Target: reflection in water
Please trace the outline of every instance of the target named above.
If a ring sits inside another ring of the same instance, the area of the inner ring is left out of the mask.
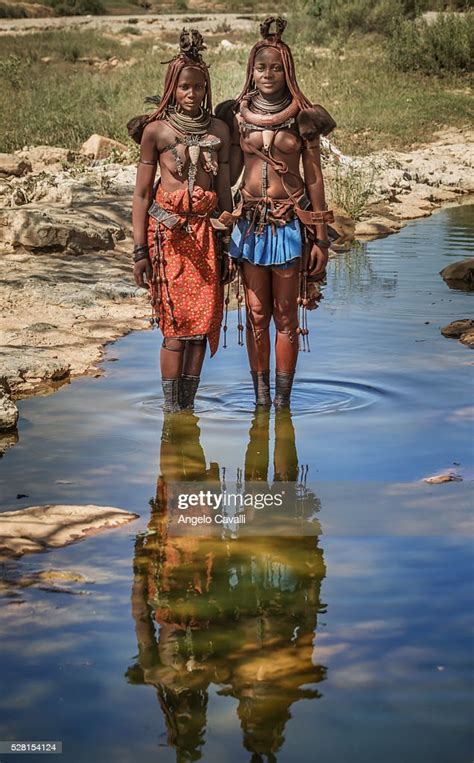
[[[343,303],[346,299],[349,304],[356,295],[361,296],[370,301],[379,302],[381,293],[384,297],[393,297],[397,291],[398,279],[396,271],[379,273],[375,267],[365,244],[355,243],[349,257],[336,257],[332,263],[331,289],[338,295],[338,302]]]
[[[324,559],[316,537],[317,523],[311,534],[301,534],[301,522],[319,510],[319,500],[302,485],[295,443],[295,435],[289,411],[276,414],[273,485],[268,482],[270,413],[258,411],[252,422],[243,475],[246,486],[263,481],[270,491],[275,483],[295,498],[294,534],[271,536],[254,526],[254,532],[237,538],[195,536],[173,537],[167,533],[168,491],[174,481],[206,482],[220,490],[220,469],[216,463],[206,468],[197,416],[185,414],[169,417],[164,423],[160,459],[160,474],[147,533],[136,538],[132,606],[138,644],[138,661],[126,672],[128,682],[155,686],[168,731],[168,744],[175,748],[177,761],[199,760],[203,754],[207,718],[208,688],[213,684],[219,688],[218,695],[235,698],[245,747],[251,754],[251,761],[273,760],[283,744],[292,704],[300,699],[313,699],[322,696],[314,686],[325,678],[326,668],[312,662],[317,614],[324,611],[320,599],[321,583],[325,575]],[[258,514],[247,519],[250,525],[261,520]]]

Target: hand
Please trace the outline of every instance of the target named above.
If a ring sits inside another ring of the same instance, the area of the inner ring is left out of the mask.
[[[323,248],[319,245],[313,244],[309,257],[308,274],[309,278],[316,281],[323,280],[326,274],[326,268],[328,260],[329,252],[328,248]]]
[[[145,289],[148,289],[152,279],[153,273],[152,266],[149,258],[144,258],[135,263],[133,269],[134,278],[137,285],[138,286]],[[144,280],[144,276],[146,276],[146,281]]]
[[[230,283],[234,280],[236,273],[236,265],[234,259],[228,255],[224,254],[222,264],[222,269],[220,282],[223,285]]]
[[[307,285],[307,289],[306,293],[307,303],[306,307],[310,311],[317,309],[319,307],[319,303],[324,297],[321,291],[322,284],[314,281],[310,281]]]

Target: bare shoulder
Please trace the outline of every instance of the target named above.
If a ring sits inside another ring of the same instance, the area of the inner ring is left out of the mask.
[[[154,143],[159,151],[163,146],[171,141],[175,134],[167,122],[163,120],[156,120],[146,125],[146,126],[143,132],[142,142],[144,140],[149,143]]]

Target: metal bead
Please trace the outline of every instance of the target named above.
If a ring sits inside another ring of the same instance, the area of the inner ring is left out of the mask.
[[[303,306],[305,307],[309,304],[309,300],[306,298],[305,297],[302,301]]]
[[[302,330],[299,326],[297,329],[296,327],[296,333],[297,335],[301,335],[302,334]]]
[[[242,303],[243,301],[243,297],[242,295],[238,295],[237,297],[237,301],[238,303]]]
[[[297,304],[300,305],[302,304],[302,297],[300,296],[298,296],[297,300]]]

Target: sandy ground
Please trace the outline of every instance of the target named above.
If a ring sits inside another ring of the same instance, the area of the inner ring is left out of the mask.
[[[9,34],[26,34],[45,31],[76,28],[84,30],[93,29],[100,29],[104,31],[118,32],[133,19],[135,27],[144,33],[155,33],[159,31],[176,31],[177,25],[182,24],[191,24],[203,34],[213,33],[218,25],[223,29],[226,24],[243,32],[255,32],[255,21],[261,14],[254,16],[250,14],[214,13],[193,14],[185,13],[184,14],[138,15],[131,14],[120,16],[84,16],[8,19],[0,19],[0,35]]]

